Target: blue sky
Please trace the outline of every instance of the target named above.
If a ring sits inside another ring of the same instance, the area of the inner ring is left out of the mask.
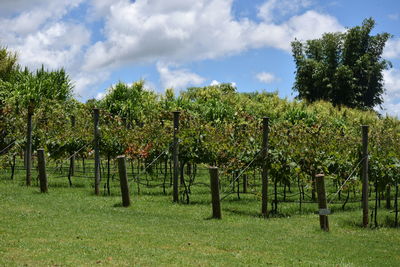
[[[294,98],[292,89],[295,68],[290,50],[290,42],[295,38],[302,40],[320,37],[323,32],[344,31],[349,27],[360,25],[365,18],[373,17],[377,23],[374,33],[388,32],[395,36],[388,43],[383,56],[393,63],[393,68],[384,72],[386,90],[384,112],[400,116],[400,1],[392,0],[369,1],[351,0],[152,0],[1,0],[0,5],[0,44],[19,53],[20,63],[34,69],[44,64],[49,69],[65,67],[74,81],[76,94],[79,100],[102,97],[109,87],[119,81],[128,83],[145,78],[148,89],[162,92],[168,87],[173,87],[177,92],[191,86],[202,86],[224,82],[234,83],[239,91],[245,92],[261,90],[276,91],[283,97]]]

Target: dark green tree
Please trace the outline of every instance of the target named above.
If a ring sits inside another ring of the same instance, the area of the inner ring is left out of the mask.
[[[296,75],[293,89],[298,92],[298,98],[313,102],[319,100],[324,100],[329,101],[338,106],[344,105],[349,107],[364,108],[370,109],[383,103],[382,95],[384,91],[383,82],[383,70],[387,69],[391,66],[390,62],[382,59],[382,54],[386,41],[392,36],[387,33],[383,33],[375,35],[370,34],[376,22],[371,18],[363,20],[362,26],[357,26],[349,29],[343,33],[326,33],[319,39],[309,40],[304,43],[296,40],[292,43],[292,49],[294,60],[296,64]]]

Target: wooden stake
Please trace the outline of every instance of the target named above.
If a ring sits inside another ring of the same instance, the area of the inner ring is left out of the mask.
[[[315,178],[316,178],[316,186],[318,199],[319,215],[320,225],[321,229],[328,232],[329,230],[329,226],[328,217],[329,211],[327,207],[327,202],[325,188],[324,178],[324,174],[317,174]]]
[[[209,167],[210,179],[211,194],[212,206],[212,218],[220,219],[222,218],[221,213],[220,198],[219,191],[219,187],[218,168],[216,167]]]
[[[38,149],[37,151],[38,157],[38,161],[39,177],[40,187],[41,193],[47,193],[48,191],[48,185],[46,171],[46,164],[45,160],[44,149]]]
[[[262,152],[261,154],[262,158],[262,205],[261,212],[263,217],[267,217],[268,215],[268,172],[267,165],[268,145],[269,123],[269,118],[264,116],[263,121],[263,135]]]
[[[130,206],[130,198],[128,181],[126,167],[126,161],[125,156],[117,156],[119,174],[121,191],[122,199],[122,204],[125,208],[126,207]]]

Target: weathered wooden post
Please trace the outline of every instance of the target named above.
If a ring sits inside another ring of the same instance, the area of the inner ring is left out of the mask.
[[[48,191],[48,185],[46,171],[46,164],[45,160],[44,149],[39,149],[37,150],[38,160],[39,178],[40,186],[41,193],[47,193]]]
[[[363,125],[362,128],[362,162],[363,160],[362,169],[362,197],[363,219],[363,227],[367,227],[369,223],[369,215],[368,217],[369,212],[368,193],[369,189],[368,188],[369,184],[368,179],[368,131],[369,127],[367,125]]]
[[[269,123],[269,118],[264,116],[263,121],[263,139],[261,155],[262,157],[262,207],[261,212],[263,217],[267,217],[268,215],[268,172],[267,165],[268,145]]]
[[[94,115],[94,142],[95,162],[95,194],[98,195],[100,194],[100,157],[99,144],[100,140],[99,127],[99,111],[98,107],[93,109]]]
[[[179,194],[178,190],[179,190],[178,186],[179,174],[179,146],[178,139],[177,135],[179,130],[179,121],[180,111],[174,111],[173,114],[174,118],[173,116],[174,121],[173,122],[174,126],[173,137],[173,202],[178,202],[179,200]]]
[[[314,177],[316,178],[316,186],[318,199],[319,215],[320,225],[321,229],[325,231],[329,231],[329,226],[328,217],[327,215],[331,212],[328,210],[327,203],[325,188],[324,178],[324,174],[318,174]]]
[[[126,161],[125,156],[117,156],[119,174],[121,191],[122,199],[122,204],[125,208],[126,207],[130,206],[130,198],[128,181],[126,167]]]
[[[219,187],[218,168],[216,167],[209,167],[210,179],[211,194],[212,206],[212,218],[220,219],[222,218],[221,213],[220,198],[219,191]]]

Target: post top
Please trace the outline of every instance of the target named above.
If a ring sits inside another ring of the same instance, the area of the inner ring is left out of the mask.
[[[269,120],[271,118],[267,117],[263,117],[263,120]]]
[[[214,169],[218,170],[218,167],[214,166],[209,166],[209,169],[216,170]]]
[[[43,150],[44,152],[44,148],[40,148],[36,150],[39,151]]]
[[[173,113],[181,113],[181,111],[173,111]]]
[[[125,155],[121,155],[117,156],[117,159],[124,158],[125,158]]]
[[[319,173],[318,175],[317,173],[315,177],[322,177],[326,176],[322,173]]]

